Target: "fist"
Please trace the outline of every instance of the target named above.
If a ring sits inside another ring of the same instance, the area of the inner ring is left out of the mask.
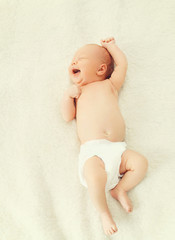
[[[78,86],[74,84],[68,89],[68,95],[72,98],[79,98],[79,97],[81,94],[81,88]]]
[[[115,40],[114,37],[109,37],[111,38],[102,39],[101,41],[101,45],[106,48],[110,45],[113,44],[115,44]]]

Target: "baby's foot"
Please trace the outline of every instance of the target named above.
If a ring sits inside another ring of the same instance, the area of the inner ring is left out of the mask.
[[[106,235],[111,235],[118,231],[118,230],[115,223],[112,218],[110,214],[111,213],[105,212],[103,213],[100,214],[100,215],[102,223],[103,228]]]
[[[133,209],[131,201],[128,197],[126,192],[122,190],[120,190],[116,188],[115,188],[110,191],[110,192],[113,198],[114,198],[119,201],[122,206],[129,214],[130,211],[131,213]]]

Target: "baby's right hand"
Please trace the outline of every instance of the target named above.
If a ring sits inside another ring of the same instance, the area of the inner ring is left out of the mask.
[[[71,98],[79,98],[79,97],[81,94],[81,88],[78,86],[74,84],[68,89],[68,93]]]

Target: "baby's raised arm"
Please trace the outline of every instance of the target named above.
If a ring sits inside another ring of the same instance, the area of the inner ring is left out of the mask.
[[[113,58],[116,65],[116,67],[111,76],[110,79],[112,83],[118,92],[120,90],[121,86],[122,86],[125,79],[127,68],[127,60],[125,55],[124,54],[115,43],[115,41],[113,37],[109,38],[106,39],[102,40],[101,41],[101,45],[106,48]]]
[[[78,98],[79,97],[81,93],[81,89],[75,85],[72,85],[72,86],[66,90],[61,101],[61,111],[63,118],[66,122],[68,122],[74,119],[76,115],[76,108],[74,102],[74,98]]]

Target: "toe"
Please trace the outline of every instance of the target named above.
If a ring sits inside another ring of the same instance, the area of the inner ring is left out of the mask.
[[[117,227],[115,226],[114,226],[111,228],[115,231],[114,232],[118,231]]]
[[[112,235],[113,234],[113,230],[111,229],[109,229],[109,235]]]
[[[115,233],[116,231],[115,227],[111,227],[109,231],[111,235]]]
[[[132,207],[128,207],[127,211],[130,212],[132,212]]]

